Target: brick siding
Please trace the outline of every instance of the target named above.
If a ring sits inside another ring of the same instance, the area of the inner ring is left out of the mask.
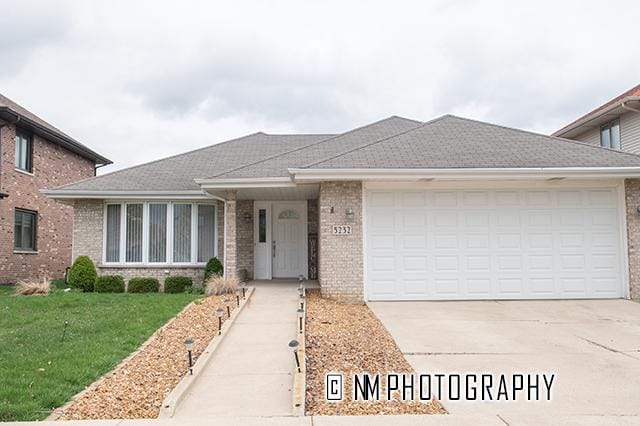
[[[15,126],[8,125],[0,129],[0,177],[0,191],[9,193],[8,198],[0,199],[0,283],[13,283],[19,280],[43,277],[58,278],[63,277],[66,267],[72,263],[72,249],[73,211],[72,207],[50,199],[40,193],[41,189],[53,188],[87,178],[94,175],[94,166],[93,162],[35,135],[32,139],[33,157],[33,175],[15,171]],[[14,213],[16,207],[37,211],[37,254],[22,254],[14,253]]]
[[[252,279],[254,270],[254,246],[253,213],[253,200],[238,200],[237,205],[236,225],[237,233],[237,267],[240,279]]]
[[[361,182],[323,182],[320,186],[319,207],[319,281],[323,296],[351,303],[361,303],[363,299],[363,271],[362,186]],[[350,235],[332,235],[332,226],[350,224],[354,232]],[[355,214],[353,221],[347,220],[345,213],[346,208],[352,208]]]
[[[640,300],[640,215],[637,210],[640,205],[640,179],[625,179],[625,189],[627,228],[628,252],[629,281],[630,291],[630,297],[635,300]]]

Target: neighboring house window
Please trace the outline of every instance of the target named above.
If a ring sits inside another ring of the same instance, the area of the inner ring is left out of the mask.
[[[217,255],[216,232],[216,210],[214,205],[206,204],[177,202],[173,203],[151,202],[134,202],[130,203],[107,203],[105,209],[105,236],[104,257],[105,263],[144,264],[186,264],[205,263],[212,257]]]
[[[601,131],[600,135],[601,141],[601,146],[605,147],[619,150],[621,149],[620,136],[620,125],[619,120],[615,120],[605,125],[601,126]]]
[[[15,166],[17,169],[31,173],[32,171],[32,141],[31,136],[23,131],[19,130],[16,132],[15,143]]]
[[[36,251],[36,240],[37,218],[37,213],[33,211],[18,209],[15,210],[14,227],[14,249],[21,251]]]

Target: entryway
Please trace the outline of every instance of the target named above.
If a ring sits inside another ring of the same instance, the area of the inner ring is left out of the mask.
[[[294,278],[302,274],[307,277],[307,201],[270,202],[266,201],[255,201],[254,206],[254,279]]]

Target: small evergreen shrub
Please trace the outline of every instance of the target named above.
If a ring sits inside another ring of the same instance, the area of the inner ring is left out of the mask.
[[[71,287],[80,289],[84,292],[89,292],[93,291],[97,275],[96,269],[91,259],[87,256],[79,256],[72,265],[68,275],[68,282]]]
[[[204,282],[206,283],[211,277],[216,276],[223,276],[223,265],[217,257],[212,257],[207,263],[205,267],[204,276]]]
[[[186,288],[192,286],[192,280],[190,277],[180,276],[170,276],[165,279],[164,286],[164,293],[184,293]]]
[[[190,286],[185,289],[185,291],[186,293],[191,294],[200,295],[204,294],[205,290],[204,286]]]
[[[118,275],[102,275],[104,276],[99,276],[96,280],[94,291],[100,293],[123,293],[125,290],[125,285],[123,277]]]
[[[160,285],[158,280],[154,278],[148,277],[137,277],[129,279],[127,291],[130,293],[151,293],[158,292]]]

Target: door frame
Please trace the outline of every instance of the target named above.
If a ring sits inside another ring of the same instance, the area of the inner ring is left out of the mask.
[[[308,277],[308,204],[307,200],[295,201],[259,201],[255,200],[253,204],[254,228],[253,236],[254,248],[254,279],[265,279],[269,280],[273,279],[273,225],[274,221],[273,212],[275,206],[295,206],[301,208],[303,225],[302,230],[303,235],[301,239],[303,256],[303,268],[302,275]],[[257,262],[259,254],[257,249],[258,239],[258,222],[259,218],[258,209],[266,209],[267,213],[267,250],[261,255],[267,257],[266,264],[267,272],[265,276],[258,278],[257,269],[258,262]],[[288,278],[296,278],[294,277],[285,277]]]

